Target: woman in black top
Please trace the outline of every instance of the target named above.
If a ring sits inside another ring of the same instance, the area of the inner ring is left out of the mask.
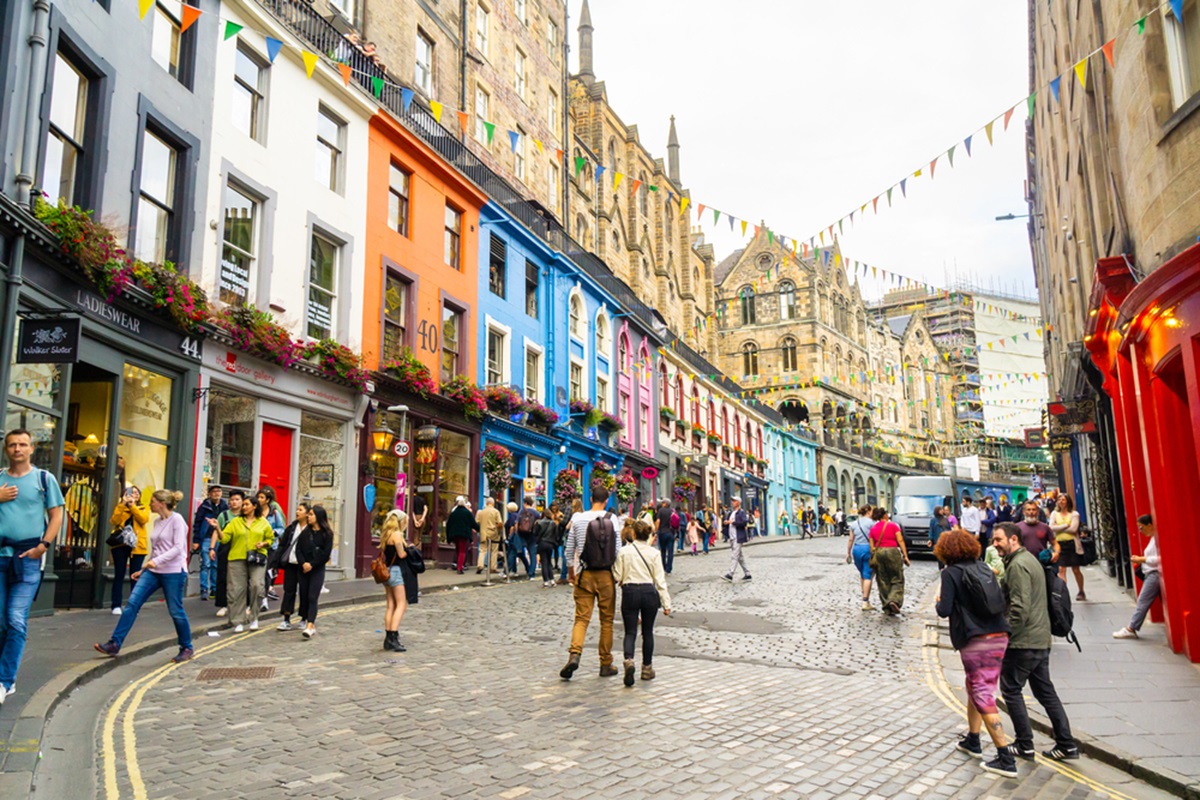
[[[461,495],[456,497],[454,509],[450,513],[446,522],[446,539],[456,546],[456,569],[458,574],[463,574],[467,553],[473,537],[473,532],[478,531],[480,526],[467,506],[467,499]]]
[[[543,513],[541,517],[535,524],[533,533],[537,546],[537,555],[542,571],[543,584],[545,588],[555,587],[553,557],[557,549],[559,540],[559,529],[558,518],[562,513],[555,507],[549,507]]]
[[[295,546],[295,555],[300,571],[298,576],[300,593],[299,614],[306,624],[303,636],[310,639],[316,632],[315,625],[318,609],[318,598],[324,583],[326,565],[330,558],[333,546],[333,533],[328,521],[326,509],[320,505],[313,505],[309,511],[307,519],[308,525],[299,533]]]
[[[280,611],[284,619],[277,628],[280,632],[294,629],[290,621],[295,605],[300,572],[295,546],[298,540],[298,534],[307,526],[310,510],[308,504],[302,502],[297,505],[296,516],[281,535],[279,546],[275,552],[278,554],[278,566],[283,572],[283,598]]]
[[[1015,749],[1007,745],[995,698],[1002,664],[1007,647],[1010,628],[1001,601],[999,613],[989,613],[987,600],[969,587],[988,587],[1002,602],[1003,594],[991,570],[979,560],[981,549],[976,536],[959,528],[941,534],[933,552],[945,566],[940,576],[941,587],[937,600],[937,612],[940,617],[949,617],[951,642],[960,655],[966,675],[965,684],[968,700],[968,734],[960,738],[956,748],[978,758],[983,758],[980,736],[982,725],[986,721],[989,734],[997,750],[997,758],[982,765],[986,771],[1016,778]]]

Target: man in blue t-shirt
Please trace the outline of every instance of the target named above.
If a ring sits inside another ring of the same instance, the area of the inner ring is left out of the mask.
[[[4,445],[8,468],[0,472],[0,703],[15,690],[15,678],[25,646],[29,611],[40,584],[42,556],[51,549],[62,524],[64,500],[58,483],[54,476],[32,465],[33,443],[29,431],[17,429],[6,433]]]

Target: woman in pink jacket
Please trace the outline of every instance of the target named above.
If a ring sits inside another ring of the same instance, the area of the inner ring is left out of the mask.
[[[182,604],[184,590],[186,586],[189,539],[187,521],[173,510],[183,494],[160,489],[152,495],[150,503],[153,527],[150,537],[150,553],[141,570],[131,576],[137,583],[129,599],[128,604],[108,642],[94,645],[95,649],[106,655],[115,657],[136,620],[142,606],[157,589],[161,588],[176,630],[180,651],[172,660],[177,663],[191,659],[194,654],[189,622]]]

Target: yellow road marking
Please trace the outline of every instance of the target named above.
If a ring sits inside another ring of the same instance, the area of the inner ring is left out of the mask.
[[[144,800],[147,796],[146,788],[141,776],[136,749],[136,736],[133,719],[146,693],[171,672],[184,664],[168,663],[133,682],[120,693],[106,715],[102,739],[102,757],[104,761],[105,793],[108,800],[120,800],[116,769],[115,724],[123,705],[129,701],[122,724],[126,768],[135,800]],[[209,646],[196,653],[192,660],[218,651],[268,631],[268,627]],[[323,616],[328,616],[360,610],[382,604],[378,601],[325,611]]]
[[[952,711],[965,719],[967,715],[966,706],[954,693],[944,674],[938,653],[938,633],[936,629],[926,628],[922,637],[922,659],[926,669],[926,683],[934,694]],[[1136,800],[1136,799],[1066,766],[1062,763],[1039,754],[1034,758],[1037,764],[1051,769],[1073,781],[1084,785],[1096,791],[1106,794],[1114,800]]]

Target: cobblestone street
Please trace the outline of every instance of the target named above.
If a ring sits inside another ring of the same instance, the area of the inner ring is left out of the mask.
[[[844,564],[845,539],[763,544],[747,549],[754,581],[729,585],[720,581],[729,554],[677,558],[671,584],[677,617],[658,625],[657,679],[626,689],[619,678],[598,678],[593,620],[581,668],[570,683],[560,679],[574,609],[567,588],[543,589],[539,582],[432,594],[408,612],[401,631],[407,654],[381,652],[381,603],[323,613],[313,641],[269,628],[255,634],[205,639],[194,662],[164,669],[148,659],[102,714],[95,731],[97,797],[580,798],[619,793],[629,796],[757,798],[910,797],[1166,797],[1120,772],[1086,759],[1063,767],[1023,762],[1019,782],[989,776],[952,746],[964,723],[954,709],[925,632],[934,616],[920,601],[938,572],[932,562],[917,562],[908,572],[907,603],[901,619],[859,610],[855,576]],[[198,675],[210,667],[272,667],[274,675],[264,679],[200,681]]]

